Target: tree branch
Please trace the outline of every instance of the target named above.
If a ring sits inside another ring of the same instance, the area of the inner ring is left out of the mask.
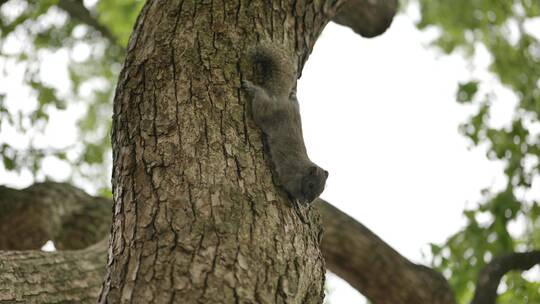
[[[120,46],[116,37],[110,32],[108,28],[100,24],[99,22],[84,5],[82,0],[58,0],[58,7],[65,11],[73,18],[78,20],[82,23],[87,25],[93,28],[102,34],[106,38],[116,45]]]
[[[80,249],[94,244],[105,237],[110,229],[111,215],[111,204],[109,199],[90,196],[83,191],[68,184],[47,182],[36,184],[22,190],[15,190],[0,185],[0,250],[16,250],[39,249],[47,240],[53,240],[57,249]]]
[[[440,304],[448,304],[455,303],[452,292],[446,280],[438,273],[430,268],[412,263],[398,253],[367,228],[355,220],[323,200],[319,198],[314,207],[322,214],[324,233],[321,247],[328,269],[345,280],[374,303],[379,304],[391,303]]]
[[[97,244],[84,250],[74,251],[43,252],[39,251],[0,251],[0,303],[95,303],[98,295],[105,272],[107,241],[103,240]]]
[[[535,251],[520,253],[512,253],[504,256],[498,257],[494,259],[484,267],[480,273],[477,281],[475,294],[471,304],[495,304],[497,296],[497,289],[503,276],[510,271],[517,270],[525,271],[540,263],[540,250],[535,250]]]
[[[372,37],[377,36],[385,32],[390,25],[397,10],[397,0],[348,0],[342,4],[332,21],[350,28],[355,32],[365,37]]]

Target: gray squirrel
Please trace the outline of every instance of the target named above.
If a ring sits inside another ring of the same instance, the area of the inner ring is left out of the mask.
[[[298,102],[294,88],[296,84],[296,66],[290,56],[272,46],[263,46],[257,47],[249,52],[249,58],[256,69],[257,75],[261,77],[261,84],[257,85],[247,80],[243,80],[243,88],[251,98],[251,110],[254,121],[264,134],[265,144],[270,156],[274,179],[277,185],[283,187],[289,195],[305,204],[309,204],[323,192],[328,175],[327,171],[314,164],[309,158],[304,143]]]

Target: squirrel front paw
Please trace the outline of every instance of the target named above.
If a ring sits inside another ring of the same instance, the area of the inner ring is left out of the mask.
[[[257,95],[263,94],[264,90],[259,86],[252,83],[251,81],[247,80],[242,80],[242,87],[246,92],[246,93],[252,97],[256,96]]]
[[[242,80],[242,89],[243,89],[248,93],[252,94],[255,88],[255,86],[251,81],[247,80]]]

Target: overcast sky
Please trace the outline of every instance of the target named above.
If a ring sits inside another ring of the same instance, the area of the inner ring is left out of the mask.
[[[455,94],[458,82],[467,80],[472,75],[490,80],[485,71],[490,56],[480,50],[474,69],[459,55],[449,56],[443,55],[425,45],[436,32],[420,33],[414,26],[413,17],[400,15],[385,34],[373,39],[361,38],[348,29],[334,24],[329,24],[320,37],[299,81],[298,95],[300,103],[307,149],[312,160],[330,172],[326,189],[322,197],[361,222],[406,257],[416,262],[424,262],[421,252],[432,242],[441,243],[464,224],[462,212],[466,206],[473,207],[480,197],[480,190],[489,186],[500,187],[505,183],[501,165],[487,160],[484,149],[468,149],[469,143],[458,131],[459,124],[465,121],[472,109],[455,103]],[[360,295],[349,286],[330,276],[331,303],[362,303]],[[499,99],[492,118],[494,123],[501,125],[507,122],[516,98],[507,90],[498,87]]]

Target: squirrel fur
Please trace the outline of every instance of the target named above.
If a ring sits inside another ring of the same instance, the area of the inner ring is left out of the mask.
[[[328,175],[327,171],[314,164],[308,157],[303,137],[298,101],[294,89],[296,85],[296,65],[290,56],[284,52],[274,47],[266,45],[260,45],[249,52],[249,59],[254,66],[261,81],[260,86],[248,80],[243,80],[243,88],[251,98],[251,108],[254,121],[264,134],[266,146],[270,156],[274,178],[277,184],[285,189],[288,194],[303,203],[309,204],[323,192]]]

